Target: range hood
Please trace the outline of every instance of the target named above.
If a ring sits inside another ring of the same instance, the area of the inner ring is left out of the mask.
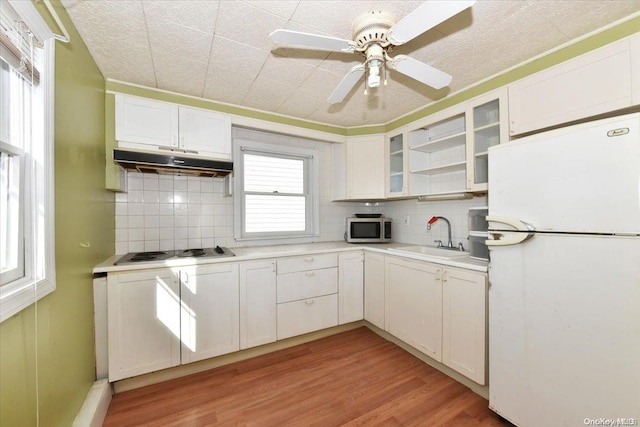
[[[227,175],[233,171],[233,163],[230,161],[218,160],[177,155],[174,153],[161,153],[138,151],[134,151],[122,149],[113,149],[114,162],[126,169],[146,173],[172,174],[209,177],[222,177]]]

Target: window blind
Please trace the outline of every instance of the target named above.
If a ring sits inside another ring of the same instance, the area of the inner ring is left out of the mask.
[[[40,81],[40,73],[34,64],[38,64],[38,57],[43,44],[36,39],[31,31],[18,16],[14,9],[5,1],[0,1],[0,58],[6,62],[14,69],[18,71],[27,82],[37,85]]]
[[[245,233],[304,232],[307,228],[307,208],[308,186],[305,180],[305,170],[307,166],[307,158],[282,156],[263,153],[253,153],[245,152],[243,160],[244,164]]]

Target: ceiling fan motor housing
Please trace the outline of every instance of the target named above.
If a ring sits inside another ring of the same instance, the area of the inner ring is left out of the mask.
[[[387,33],[390,28],[395,24],[396,20],[392,14],[384,11],[372,11],[360,17],[353,26],[353,39],[357,46],[357,51],[364,52],[372,44],[377,44],[383,47],[388,46]]]

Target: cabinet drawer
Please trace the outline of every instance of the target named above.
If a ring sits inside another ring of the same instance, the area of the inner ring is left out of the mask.
[[[326,268],[337,267],[338,263],[337,258],[337,254],[333,253],[334,254],[320,254],[305,256],[295,257],[277,260],[277,273],[282,274],[317,269],[322,269]]]
[[[279,304],[277,307],[277,337],[279,340],[314,331],[335,326],[338,324],[338,301],[337,294]]]
[[[281,303],[319,296],[337,293],[337,278],[338,272],[337,268],[326,268],[328,269],[312,270],[278,275],[277,280],[277,302]]]

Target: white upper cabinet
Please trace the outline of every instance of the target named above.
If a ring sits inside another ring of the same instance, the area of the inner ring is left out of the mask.
[[[633,92],[632,95],[633,99],[632,100],[633,105],[640,105],[640,32],[630,38],[631,71]]]
[[[332,165],[331,188],[332,200],[342,200],[346,199],[346,173],[345,169],[346,165],[346,159],[345,157],[346,153],[345,144],[341,143],[334,143],[331,147]]]
[[[115,138],[123,147],[132,144],[141,144],[145,146],[161,147],[178,147],[178,105],[132,96],[116,94]],[[149,149],[151,147],[141,147]]]
[[[384,168],[384,153],[385,137],[381,134],[371,135],[351,137],[347,138],[346,147],[346,199],[381,199],[385,197]]]
[[[180,137],[179,146],[188,150],[193,150],[205,155],[216,158],[231,159],[231,120],[230,116],[216,113],[206,110],[184,107],[179,107],[179,123]]]
[[[231,159],[231,117],[227,115],[218,113],[208,110],[193,108],[171,103],[121,94],[116,94],[116,116],[115,133],[118,146],[124,148],[134,148],[150,150],[165,150],[222,159]]]
[[[504,88],[471,100],[467,105],[466,120],[467,135],[466,144],[467,149],[466,158],[467,191],[486,191],[488,187],[488,148],[508,141],[508,124],[507,92]]]
[[[415,123],[408,132],[409,164],[409,196],[415,196],[461,192],[466,191],[466,126],[464,105],[445,110]]]
[[[385,196],[388,198],[407,196],[408,192],[407,177],[408,158],[407,147],[407,135],[402,128],[387,134],[385,144]]]
[[[638,35],[631,38],[621,40],[539,72],[509,85],[509,100],[510,134],[517,135],[629,107],[638,103],[640,91],[638,73]]]

